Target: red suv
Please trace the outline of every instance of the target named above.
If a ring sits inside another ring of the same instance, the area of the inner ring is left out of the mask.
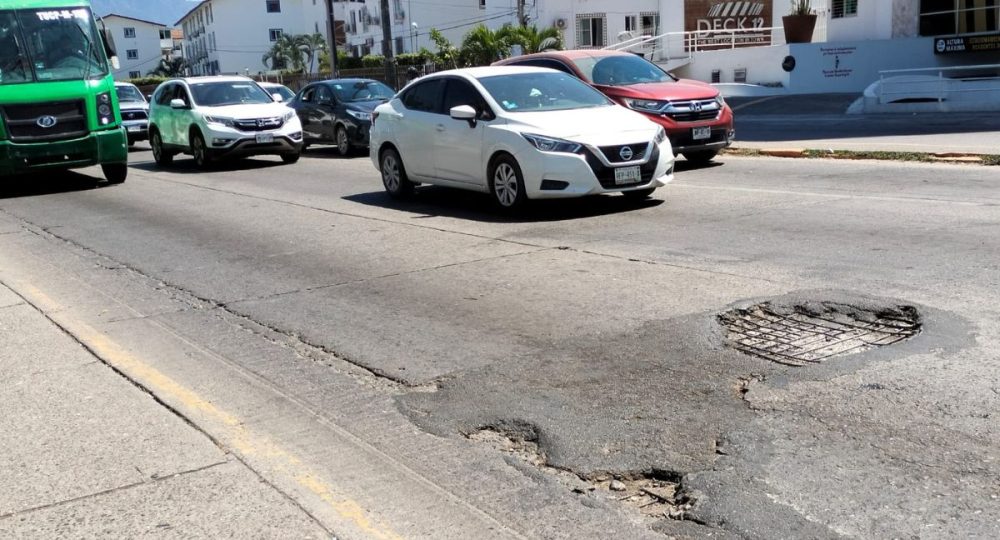
[[[644,114],[666,130],[675,154],[682,154],[690,161],[704,163],[710,161],[721,149],[730,145],[734,135],[732,111],[717,90],[709,84],[692,80],[679,79],[638,55],[619,51],[597,50],[570,50],[548,52],[514,57],[500,61],[493,65],[514,65],[552,68],[578,77],[620,104]]]

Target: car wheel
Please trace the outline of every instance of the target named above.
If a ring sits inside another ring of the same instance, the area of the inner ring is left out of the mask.
[[[379,162],[383,183],[386,190],[393,198],[401,198],[409,196],[413,191],[413,185],[408,178],[402,161],[397,151],[392,148],[388,148],[383,151]]]
[[[102,164],[102,171],[106,179],[109,184],[121,184],[126,180],[128,171],[127,164],[123,163]]]
[[[632,200],[644,200],[648,198],[652,195],[656,188],[647,188],[643,189],[622,192],[624,196]]]
[[[133,148],[136,143],[136,140],[131,138],[128,138],[127,140],[127,144],[129,148]]]
[[[336,146],[338,154],[345,157],[349,155],[351,149],[348,136],[347,131],[343,126],[338,126],[335,135]]]
[[[523,205],[527,199],[522,174],[517,162],[512,156],[505,155],[496,159],[491,168],[489,176],[489,187],[495,201],[503,210],[513,210]]]
[[[161,136],[158,131],[153,131],[150,136],[150,144],[154,159],[157,164],[161,166],[169,166],[173,160],[173,153],[164,149]]]
[[[206,169],[210,164],[211,160],[209,155],[209,151],[201,134],[197,132],[192,132],[190,136],[190,148],[196,164],[199,168]]]
[[[719,152],[715,150],[706,150],[702,151],[698,151],[684,152],[683,154],[686,160],[695,164],[703,165],[709,163]]]
[[[300,153],[289,153],[285,154],[281,154],[281,158],[284,163],[289,164],[293,164],[300,160]]]

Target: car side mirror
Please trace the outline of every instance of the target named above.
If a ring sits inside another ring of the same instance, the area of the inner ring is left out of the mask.
[[[170,107],[173,109],[186,109],[187,105],[182,99],[177,98],[170,100]]]
[[[271,96],[275,102],[280,103],[284,102],[284,99],[282,95],[278,93],[273,93]]]
[[[450,117],[457,120],[464,120],[468,122],[471,127],[475,127],[478,114],[474,108],[468,105],[460,105],[450,109]]]

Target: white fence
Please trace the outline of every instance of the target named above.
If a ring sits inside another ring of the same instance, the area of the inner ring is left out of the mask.
[[[622,41],[603,48],[610,50],[624,50],[643,53],[651,61],[666,61],[686,58],[691,59],[696,52],[723,50],[747,47],[781,45],[785,44],[783,27],[760,27],[762,28],[709,30],[703,31],[670,32],[654,36],[647,35],[628,38],[625,33],[619,37],[627,37]]]

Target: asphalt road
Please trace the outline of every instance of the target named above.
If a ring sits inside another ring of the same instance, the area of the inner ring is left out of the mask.
[[[975,166],[722,157],[714,167],[680,167],[675,182],[642,204],[611,196],[534,204],[518,218],[498,215],[484,196],[426,187],[407,203],[388,199],[368,158],[341,159],[320,148],[289,167],[274,159],[252,160],[202,173],[186,158],[159,170],[145,151],[133,152],[131,177],[121,186],[95,188],[89,171],[52,178],[20,178],[0,192],[0,280],[36,302],[71,335],[198,427],[339,537],[586,537],[912,538],[997,537],[1000,533],[1000,323],[1000,177],[995,169]],[[908,341],[803,367],[787,366],[732,350],[717,315],[767,299],[777,306],[835,306],[877,312],[911,305],[919,314],[922,332]]]

